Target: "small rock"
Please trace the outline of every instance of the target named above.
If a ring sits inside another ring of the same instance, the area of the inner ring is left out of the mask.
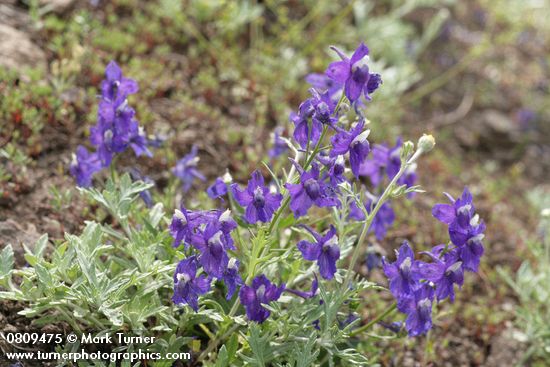
[[[27,67],[39,67],[46,68],[46,55],[37,45],[33,43],[27,34],[9,26],[0,23],[0,65],[15,70],[22,71]]]

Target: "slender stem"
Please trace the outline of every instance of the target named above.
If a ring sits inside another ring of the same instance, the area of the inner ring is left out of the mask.
[[[199,362],[205,359],[211,351],[213,351],[219,344],[219,343],[233,333],[240,325],[238,324],[234,324],[227,332],[220,337],[221,338],[214,339],[210,342],[208,346],[199,356],[197,360],[197,362]]]
[[[375,324],[377,323],[396,310],[397,304],[395,302],[382,313],[368,323],[354,330],[350,333],[350,336],[354,336],[359,334],[369,329]]]
[[[384,203],[392,191],[396,183],[405,171],[408,166],[410,161],[402,165],[400,169],[386,188],[383,193],[381,197],[380,197],[371,213],[366,217],[365,221],[355,249],[352,256],[348,269],[344,283],[347,286],[351,280],[352,273],[360,253],[362,246],[362,244],[369,230],[376,215],[380,208]]]

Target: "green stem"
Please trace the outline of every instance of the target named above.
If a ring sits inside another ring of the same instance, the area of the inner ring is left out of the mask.
[[[402,165],[400,169],[386,188],[383,193],[381,197],[380,197],[371,213],[366,217],[365,221],[355,249],[353,253],[352,258],[349,265],[344,283],[347,286],[351,280],[352,273],[360,253],[362,246],[362,244],[368,232],[377,213],[388,197],[391,193],[394,187],[398,180],[402,175],[405,171],[408,166],[410,161]]]
[[[210,342],[208,346],[199,356],[197,360],[197,362],[199,362],[205,359],[211,351],[213,351],[219,344],[219,343],[233,333],[240,325],[238,324],[234,324],[227,332],[223,334],[220,338],[214,339]]]
[[[350,333],[350,336],[355,336],[369,329],[375,324],[377,323],[396,310],[397,305],[398,304],[394,302],[391,306],[386,309],[383,313],[379,315],[368,323],[354,330]]]

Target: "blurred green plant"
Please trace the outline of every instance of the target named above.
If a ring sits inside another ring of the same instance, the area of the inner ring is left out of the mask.
[[[515,309],[517,320],[517,326],[522,332],[525,340],[529,343],[529,348],[518,365],[525,365],[529,360],[535,366],[547,366],[550,361],[550,192],[540,187],[528,194],[529,201],[536,209],[540,211],[541,219],[539,226],[539,239],[528,243],[531,260],[524,260],[514,276],[500,267],[499,272],[519,298],[520,305]]]

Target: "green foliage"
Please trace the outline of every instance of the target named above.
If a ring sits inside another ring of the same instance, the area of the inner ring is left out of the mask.
[[[499,272],[519,297],[520,306],[515,309],[518,320],[517,325],[524,334],[526,340],[530,346],[522,361],[533,360],[550,361],[550,193],[540,188],[529,193],[528,197],[531,204],[541,212],[540,233],[542,238],[538,241],[530,241],[529,246],[532,260],[525,260],[516,272],[515,278],[501,268]]]

